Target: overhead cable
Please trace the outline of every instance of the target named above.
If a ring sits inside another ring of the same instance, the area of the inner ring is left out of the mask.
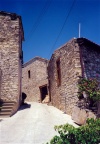
[[[35,23],[33,25],[31,30],[28,35],[26,39],[28,41],[32,36],[35,31],[39,25],[41,21],[43,18],[43,17],[47,11],[51,3],[51,0],[47,1],[49,0],[47,0],[43,8],[40,13],[40,14],[37,19]]]
[[[60,37],[63,30],[68,19],[68,17],[69,17],[74,5],[76,0],[73,0],[73,2],[67,15],[66,14],[66,18],[62,27],[53,45],[50,51],[49,55],[49,57],[56,44],[59,38]]]

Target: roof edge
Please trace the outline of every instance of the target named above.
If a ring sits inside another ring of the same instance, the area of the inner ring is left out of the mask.
[[[20,18],[20,16],[15,13],[8,12],[4,11],[0,11],[0,14],[6,16],[6,15],[9,16],[15,16],[17,19],[17,17]]]
[[[48,63],[50,61],[44,58],[42,58],[38,56],[37,56],[33,58],[27,62],[23,64],[23,68],[29,65],[35,61],[37,60]]]
[[[13,13],[2,11],[0,11],[0,15],[6,16],[10,16],[11,20],[17,20],[15,19],[19,18],[20,22],[19,21],[22,32],[22,41],[24,41],[24,32],[23,27],[22,20],[21,16],[16,14],[17,13]]]
[[[76,41],[79,45],[86,44],[91,46],[91,44],[93,48],[95,46],[98,47],[100,50],[100,45],[96,44],[96,43],[88,39],[81,37],[83,38],[77,38]]]
[[[75,38],[75,37],[71,39],[63,45],[56,49],[52,54],[50,60],[51,60],[53,56],[56,52],[64,47],[69,44],[73,42],[76,43],[78,43],[79,46],[84,45],[91,46],[91,47],[100,51],[100,45],[97,44],[92,41],[87,39],[87,38],[82,37],[80,38]]]

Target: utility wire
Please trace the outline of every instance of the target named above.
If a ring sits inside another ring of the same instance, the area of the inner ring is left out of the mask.
[[[43,18],[43,17],[47,11],[50,6],[51,2],[51,0],[47,1],[49,0],[47,0],[42,10],[41,11],[41,12],[33,26],[27,37],[27,42],[32,36],[32,35],[35,31],[39,25],[41,21]]]
[[[49,57],[56,44],[63,30],[63,28],[64,28],[70,14],[72,10],[76,0],[73,0],[73,2],[67,15],[66,14],[66,18],[62,27],[53,45],[50,51],[49,55]]]

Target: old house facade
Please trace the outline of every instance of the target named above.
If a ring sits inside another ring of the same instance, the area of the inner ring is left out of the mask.
[[[79,77],[80,76],[86,77],[89,78],[97,78],[100,82],[100,46],[84,38],[79,38],[77,39],[73,39],[60,48],[55,51],[52,56],[49,62],[48,67],[48,74],[49,84],[50,98],[53,105],[69,114],[71,114],[74,106],[78,99],[77,100],[77,95],[78,89],[77,85]]]
[[[48,94],[48,77],[47,70],[48,60],[38,57],[36,57],[34,58],[28,62],[23,65],[22,72],[22,83],[23,87],[22,88],[22,92],[27,95],[27,99],[25,100],[29,101],[42,102]]]
[[[22,98],[22,94],[25,94],[27,97],[27,101],[43,102],[45,98],[49,96],[48,102],[51,102],[52,105],[60,109],[68,114],[72,114],[72,110],[78,99],[77,96],[78,89],[77,85],[79,77],[80,76],[88,78],[97,78],[100,82],[100,46],[90,41],[85,38],[74,38],[58,49],[54,51],[49,61],[40,57],[36,57],[31,60],[23,65],[23,69],[22,66],[23,57],[22,50],[22,42],[24,39],[24,35],[21,17],[15,14],[9,13],[4,12],[0,11],[0,100],[2,100],[6,106],[6,110],[4,109],[0,113],[3,116],[5,111],[7,115],[11,115],[16,112],[20,104]],[[11,108],[7,109],[7,106]]]
[[[6,111],[6,114],[11,115],[14,113],[15,113],[19,106],[19,104],[21,100],[21,89],[22,65],[22,41],[24,40],[24,36],[22,22],[21,17],[15,14],[6,12],[0,11],[0,99],[4,101],[3,102],[11,104],[10,110]],[[3,116],[3,111],[2,114]]]
[[[74,38],[58,49],[53,53],[50,60],[49,61],[41,58],[37,57],[26,63],[23,68],[23,91],[27,96],[27,100],[30,101],[38,101],[42,102],[46,95],[49,95],[49,102],[54,106],[60,109],[68,114],[71,114],[74,106],[78,100],[77,96],[78,88],[77,86],[78,82],[79,76],[89,78],[97,78],[100,82],[100,46],[90,41],[85,38]],[[42,96],[45,88],[46,85],[46,92],[45,96]]]

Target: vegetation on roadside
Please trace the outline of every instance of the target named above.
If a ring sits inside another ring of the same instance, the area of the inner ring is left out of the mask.
[[[69,124],[62,125],[58,126],[55,126],[55,130],[59,133],[59,136],[57,136],[57,135],[53,137],[49,143],[46,144],[99,144],[100,142],[100,119],[95,119],[97,120],[92,119],[88,119],[85,125],[81,126],[77,128],[76,128],[73,126]]]
[[[47,144],[100,144],[100,118],[95,119],[91,118],[92,119],[87,119],[86,124],[81,126],[77,128],[69,124],[62,125],[58,126],[55,126],[55,130],[57,131],[59,135],[54,136]],[[99,100],[100,102],[100,87],[99,89],[100,83],[96,80],[98,79],[92,79],[80,78],[78,82],[78,86],[79,90],[78,95],[79,100],[84,99],[85,99],[84,103],[85,102],[89,104],[89,108],[93,107],[95,105],[97,108],[97,104]]]

